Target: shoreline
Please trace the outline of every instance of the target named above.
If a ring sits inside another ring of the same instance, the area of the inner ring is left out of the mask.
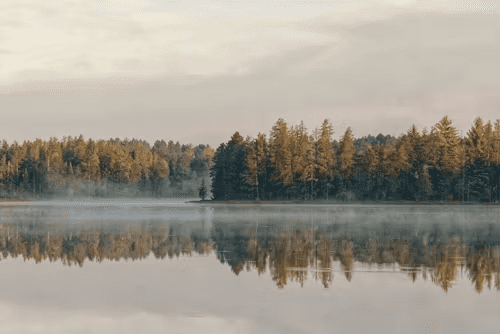
[[[99,197],[90,198],[92,200],[156,200],[158,201],[176,199],[177,200],[187,200],[183,203],[202,204],[231,205],[405,205],[416,206],[439,205],[445,205],[466,206],[471,205],[492,206],[499,205],[500,203],[496,202],[473,202],[451,201],[349,201],[327,200],[320,199],[316,200],[258,200],[189,200],[190,198],[146,198],[139,197],[135,198],[131,197],[123,198],[115,198],[111,197],[107,198]],[[53,200],[88,200],[89,198],[47,198],[43,199],[27,198],[17,198],[10,197],[6,198],[0,198],[0,203],[27,202],[31,202]]]
[[[226,200],[199,200],[197,201],[188,201],[188,203],[201,204],[219,204],[242,205],[465,205],[496,205],[500,204],[495,202],[473,202],[451,201],[343,201],[321,200],[303,201],[305,200]]]

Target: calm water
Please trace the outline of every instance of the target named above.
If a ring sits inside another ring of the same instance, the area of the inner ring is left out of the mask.
[[[493,206],[306,206],[265,205],[261,206],[198,205],[177,200],[151,201],[61,201],[0,204],[0,333],[357,333],[500,333],[500,209]]]

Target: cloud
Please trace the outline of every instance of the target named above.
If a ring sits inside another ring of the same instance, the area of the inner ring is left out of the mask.
[[[2,104],[19,113],[8,117],[9,124],[20,124],[19,116],[26,120],[17,136],[52,136],[56,130],[53,126],[31,131],[42,120],[57,119],[58,131],[82,133],[92,137],[141,137],[151,141],[160,138],[204,142],[209,138],[211,146],[226,141],[234,131],[255,136],[259,131],[267,132],[278,117],[286,117],[292,124],[304,119],[309,128],[317,127],[324,118],[332,118],[338,134],[351,125],[356,135],[387,133],[398,135],[412,124],[429,127],[447,113],[465,131],[477,115],[494,120],[500,107],[500,83],[497,77],[500,52],[500,15],[491,12],[429,11],[431,2],[415,1],[396,6],[392,3],[379,4],[356,3],[363,11],[350,14],[353,7],[315,17],[270,19],[266,18],[222,17],[216,20],[199,18],[195,19],[173,13],[134,13],[124,18],[102,18],[80,3],[44,19],[46,23],[35,33],[37,41],[21,39],[12,40],[2,46],[16,54],[1,54],[3,84],[0,88]],[[114,122],[113,128],[97,125],[99,118]],[[9,28],[25,36],[30,33],[24,28]],[[37,17],[35,8],[32,13],[22,12],[26,17]],[[377,8],[379,14],[370,16],[372,8]],[[436,1],[433,6],[438,9],[444,2]],[[29,24],[37,27],[36,19]]]
[[[14,53],[10,50],[0,48],[0,54],[12,54]]]
[[[258,15],[266,12],[264,7],[253,6],[251,12],[248,7],[235,7],[223,2],[218,5],[191,5],[186,9],[169,12],[159,10],[159,3],[151,0],[131,1],[101,0],[93,3],[81,1],[47,1],[42,4],[28,1],[9,2],[1,8],[6,22],[10,22],[1,36],[3,48],[14,52],[11,56],[4,54],[0,71],[3,83],[24,80],[23,72],[50,73],[50,79],[61,77],[103,77],[117,75],[154,76],[184,73],[188,75],[220,75],[236,73],[248,73],[248,67],[241,64],[254,61],[306,46],[325,45],[338,42],[340,34],[351,24],[364,25],[369,22],[384,21],[397,15],[410,15],[424,8],[431,8],[428,1],[350,1],[302,2],[304,6],[336,9],[327,14],[301,19],[289,17],[273,18]],[[349,39],[343,38],[337,49],[349,45]],[[100,15],[104,12],[118,14],[112,17]],[[450,6],[452,2],[433,2]],[[280,2],[275,2],[273,6],[279,6]]]
[[[169,13],[145,13],[141,11],[147,4],[147,2],[105,2],[112,8],[117,6],[128,12],[129,16],[113,18],[102,17],[89,6],[82,3],[77,3],[71,6],[56,6],[50,2],[43,6],[22,6],[18,4],[6,7],[5,14],[16,19],[25,26],[8,28],[3,46],[17,53],[15,57],[7,57],[3,59],[2,77],[4,82],[22,80],[22,72],[31,71],[48,71],[53,74],[60,73],[61,77],[72,76],[103,77],[120,73],[126,73],[143,76],[174,73],[197,74],[220,74],[231,70],[243,61],[288,49],[298,45],[324,42],[327,36],[298,29],[290,22],[275,22],[228,18],[223,20],[201,19],[197,14],[190,16],[189,11],[175,14]],[[87,71],[80,71],[74,64],[85,62]],[[127,4],[136,9],[128,10]]]

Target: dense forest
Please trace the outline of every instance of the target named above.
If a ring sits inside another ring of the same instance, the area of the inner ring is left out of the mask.
[[[195,146],[157,140],[152,147],[145,141],[134,139],[84,140],[82,136],[58,139],[8,144],[4,139],[0,148],[0,197],[78,196],[149,196],[162,197],[203,195],[214,200],[272,200],[276,199],[352,201],[373,200],[495,202],[500,201],[500,121],[486,123],[478,117],[465,136],[460,136],[446,116],[429,130],[419,132],[415,126],[399,137],[385,136],[354,138],[349,126],[339,141],[332,140],[333,126],[327,119],[309,135],[303,123],[290,127],[283,119],[279,119],[272,128],[268,139],[265,134],[259,133],[256,138],[242,137],[238,132],[214,151],[208,144]]]
[[[428,131],[419,132],[414,125],[404,134],[398,137],[380,135],[376,137],[371,136],[355,139],[349,126],[339,141],[332,140],[333,128],[328,119],[310,135],[302,123],[296,126],[290,126],[280,118],[272,128],[269,138],[259,132],[257,138],[243,138],[237,131],[227,143],[221,144],[216,151],[211,169],[213,200],[255,199],[299,199],[303,200],[320,199],[343,201],[364,200],[451,201],[472,201],[497,202],[500,198],[500,121],[485,123],[481,118],[477,118],[466,136],[461,136],[448,118],[444,117]]]
[[[17,197],[64,196],[152,196],[158,197],[175,196],[196,196],[202,179],[209,178],[209,171],[214,151],[209,145],[181,145],[172,141],[156,141],[152,147],[147,142],[135,139],[129,140],[114,139],[94,141],[90,139],[86,141],[81,137],[64,137],[61,142],[55,138],[45,141],[38,139],[33,142],[26,141],[21,145],[16,142],[10,145],[4,140],[0,148],[0,197]]]

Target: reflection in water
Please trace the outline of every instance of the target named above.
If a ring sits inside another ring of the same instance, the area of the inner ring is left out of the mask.
[[[385,224],[381,227],[359,231],[350,231],[345,225],[327,224],[313,227],[302,224],[230,224],[210,221],[210,225],[204,224],[201,230],[187,231],[181,224],[165,227],[161,225],[147,224],[112,228],[103,226],[62,228],[36,222],[0,225],[0,244],[1,258],[22,256],[26,260],[32,259],[37,263],[44,260],[59,261],[68,266],[78,264],[81,268],[86,260],[100,262],[104,260],[144,260],[151,252],[155,258],[161,259],[198,254],[210,254],[214,251],[220,263],[229,265],[234,274],[238,275],[243,270],[249,271],[256,270],[259,275],[269,272],[272,279],[279,288],[284,288],[290,281],[303,285],[309,274],[326,288],[332,285],[335,272],[341,271],[350,282],[355,271],[388,270],[403,273],[415,281],[418,277],[429,279],[447,292],[461,273],[467,275],[478,293],[486,286],[500,291],[500,248],[498,227],[490,225],[485,229],[467,230],[454,227],[445,231],[435,225],[426,230],[408,226]]]

